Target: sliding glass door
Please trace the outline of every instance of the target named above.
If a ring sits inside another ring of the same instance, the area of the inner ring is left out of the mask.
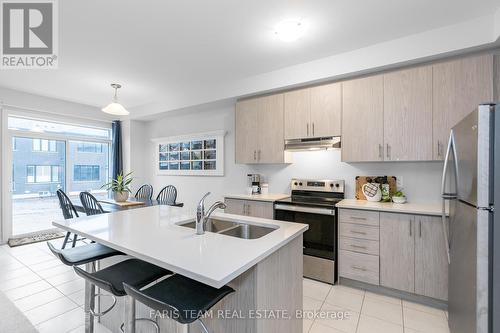
[[[57,189],[65,190],[66,142],[61,140],[54,140],[14,136],[12,140],[12,180],[11,184],[12,202],[12,231],[13,235],[32,233],[53,228],[51,225],[51,221],[60,217],[60,210],[56,194]]]
[[[82,191],[90,192],[99,198],[107,197],[107,192],[101,186],[108,181],[110,176],[110,129],[104,128],[95,128],[8,116],[9,135],[12,145],[6,158],[7,163],[3,166],[12,169],[7,173],[10,194],[4,202],[6,210],[4,217],[8,224],[7,232],[9,236],[15,236],[40,233],[54,229],[52,222],[63,218],[56,193],[60,189],[66,193],[74,204],[80,204],[79,195]]]

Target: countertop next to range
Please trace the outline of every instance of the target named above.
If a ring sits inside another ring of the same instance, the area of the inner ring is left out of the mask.
[[[401,213],[421,215],[442,216],[442,204],[423,204],[413,203],[397,204],[390,202],[372,202],[364,200],[350,199],[344,199],[335,205],[339,208],[355,209],[380,211],[397,213]]]
[[[288,194],[274,193],[271,193],[267,194],[240,194],[224,195],[224,198],[231,199],[249,200],[258,201],[263,201],[272,202],[286,198],[290,197],[290,195]]]

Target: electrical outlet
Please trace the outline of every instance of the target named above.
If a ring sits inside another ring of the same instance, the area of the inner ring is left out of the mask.
[[[396,185],[398,190],[402,189],[404,186],[403,177],[401,176],[396,176]]]

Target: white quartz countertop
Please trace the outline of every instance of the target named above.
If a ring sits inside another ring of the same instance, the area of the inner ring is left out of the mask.
[[[225,195],[224,198],[233,199],[251,200],[258,201],[265,201],[272,202],[286,198],[290,197],[290,194],[270,193],[268,194],[235,194]]]
[[[220,288],[307,230],[308,225],[214,212],[212,218],[227,219],[251,224],[272,226],[278,229],[260,238],[249,240],[208,232],[203,235],[196,235],[194,229],[177,225],[195,219],[195,212],[189,209],[159,205],[147,207],[53,222],[53,225],[115,249],[132,256],[149,262],[216,288]]]
[[[397,204],[390,202],[371,202],[366,200],[348,199],[344,199],[335,205],[339,208],[359,209],[364,210],[372,210],[390,212],[400,213],[415,214],[427,215],[442,216],[442,204],[421,204],[413,203]]]

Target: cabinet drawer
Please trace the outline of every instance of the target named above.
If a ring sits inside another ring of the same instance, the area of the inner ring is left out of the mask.
[[[374,240],[369,240],[353,238],[344,237],[340,237],[339,242],[339,248],[343,250],[348,250],[350,251],[362,253],[374,255],[379,255],[379,242]]]
[[[363,239],[374,240],[379,241],[379,228],[377,227],[361,225],[348,223],[339,223],[339,235],[342,237],[347,237]]]
[[[356,210],[352,209],[339,209],[339,221],[342,223],[348,223],[359,224],[364,225],[379,226],[379,212],[375,211]]]
[[[372,284],[379,285],[379,257],[367,254],[363,254],[342,250],[339,253],[339,275],[343,277]]]

